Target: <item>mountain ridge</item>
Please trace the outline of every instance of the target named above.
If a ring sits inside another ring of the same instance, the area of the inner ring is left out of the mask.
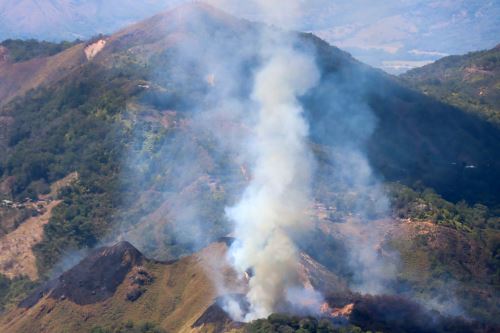
[[[297,321],[321,322],[324,332],[339,332],[336,328],[342,328],[347,332],[363,332],[354,326],[349,326],[349,321],[366,329],[381,329],[391,333],[410,329],[418,333],[437,332],[494,332],[495,326],[484,326],[465,319],[445,316],[425,310],[422,306],[403,297],[386,295],[375,296],[352,293],[344,289],[338,289],[327,291],[327,300],[333,311],[345,311],[345,314],[331,316],[326,312],[317,318],[305,316],[272,315],[268,318],[248,323],[235,322],[223,310],[225,296],[244,292],[246,280],[237,277],[230,267],[220,261],[214,265],[214,259],[224,256],[227,248],[225,243],[213,243],[200,252],[174,262],[162,263],[146,259],[131,243],[121,242],[114,245],[97,249],[75,266],[38,290],[19,304],[18,308],[12,310],[0,318],[0,328],[13,332],[61,332],[68,330],[75,332],[89,332],[99,327],[117,332],[124,326],[131,328],[146,320],[151,328],[156,327],[169,331],[217,333],[226,332],[249,332],[267,322],[274,323],[277,319],[281,326],[299,326]],[[211,280],[212,274],[219,274],[228,282],[229,289],[218,291]],[[391,312],[398,313],[405,321],[395,319]],[[314,327],[302,325],[308,330]],[[268,326],[266,331],[275,332]],[[315,274],[313,269],[307,274]]]
[[[253,48],[259,30],[271,28],[224,16],[199,6],[182,9],[177,21],[171,19],[174,14],[165,13],[111,35],[77,45],[61,54],[75,53],[69,62],[82,61],[56,78],[1,107],[0,112],[8,130],[0,143],[0,183],[4,197],[16,200],[43,195],[47,185],[76,171],[80,176],[79,181],[60,192],[62,202],[45,228],[43,241],[35,246],[39,271],[43,277],[69,250],[94,247],[104,239],[112,243],[120,231],[149,257],[167,260],[190,255],[230,232],[224,220],[224,210],[249,180],[245,167],[232,156],[220,154],[209,131],[202,131],[194,117],[214,102],[205,96],[225,83],[217,68],[196,61],[201,54],[210,59],[229,50],[241,50],[246,58],[241,72],[249,77],[259,62]],[[325,223],[304,245],[321,265],[351,277],[357,272],[346,263],[349,253],[343,252],[342,242],[323,231],[350,226],[352,220],[367,218],[371,222],[379,217],[375,208],[361,218],[355,208],[360,202],[368,207],[376,206],[376,200],[357,201],[360,189],[335,179],[345,148],[359,144],[369,156],[369,162],[382,179],[406,184],[420,190],[418,195],[405,188],[397,190],[403,199],[396,221],[407,218],[415,224],[414,238],[408,243],[398,244],[405,258],[429,269],[428,275],[418,278],[406,270],[395,287],[417,294],[424,294],[449,281],[458,280],[465,293],[482,295],[494,304],[496,238],[494,211],[500,167],[491,157],[498,149],[498,130],[487,121],[410,89],[395,78],[360,63],[344,52],[309,34],[296,34],[296,48],[315,55],[322,74],[321,83],[302,99],[310,125],[312,147],[320,172],[313,185],[315,202],[311,215]],[[448,258],[456,258],[456,247],[480,249],[482,265],[488,268],[467,285],[468,269],[461,270],[460,265],[470,265],[469,252],[460,255],[459,265]],[[85,56],[85,47],[101,40],[107,43],[90,61]],[[439,235],[451,242],[437,247],[435,256],[425,251]],[[206,26],[188,24],[190,15],[207,15]],[[474,313],[481,317],[497,308],[486,301]],[[226,130],[244,131],[242,124],[229,121],[218,124]],[[195,48],[215,36],[221,47]],[[363,128],[364,122],[350,122],[350,116],[370,122],[373,110],[374,128]],[[237,93],[247,93],[252,80],[240,80]],[[70,301],[63,294],[47,302]],[[133,319],[140,317],[132,308],[124,306]],[[60,58],[59,54],[37,62],[48,62]],[[120,305],[129,292],[121,289]],[[79,310],[67,308],[80,321]],[[433,274],[439,277],[437,284],[429,283]],[[125,164],[124,155],[138,164]],[[328,275],[328,269],[320,272],[320,280]],[[224,66],[240,69],[229,61]],[[473,206],[477,201],[489,206]],[[195,223],[200,221],[204,222],[198,230]],[[435,187],[437,194],[425,189]],[[471,205],[458,202],[465,198]],[[207,74],[213,74],[213,80],[207,80]],[[185,49],[193,50],[186,58]],[[192,235],[203,235],[194,241]]]
[[[40,332],[54,332],[69,329],[74,332],[89,332],[96,324],[109,325],[132,320],[136,323],[146,320],[154,321],[175,332],[185,331],[191,321],[196,320],[211,303],[214,292],[210,280],[204,272],[201,261],[203,253],[171,263],[162,263],[146,260],[135,247],[124,241],[113,246],[100,248],[73,268],[35,292],[16,309],[2,317],[1,328],[11,332],[35,331]],[[223,246],[215,244],[204,252],[212,252],[216,256],[222,254]],[[109,264],[103,266],[104,261]]]

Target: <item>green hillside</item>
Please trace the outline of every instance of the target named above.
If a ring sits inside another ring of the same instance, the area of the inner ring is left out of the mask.
[[[479,115],[496,124],[500,124],[500,45],[492,49],[471,53],[461,56],[452,56],[446,57],[426,66],[409,71],[401,76],[408,84],[417,88],[425,94],[460,108]]]

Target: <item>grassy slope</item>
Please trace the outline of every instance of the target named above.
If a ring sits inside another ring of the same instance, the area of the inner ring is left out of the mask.
[[[30,90],[47,84],[56,82],[65,77],[74,70],[84,64],[86,60],[83,50],[86,45],[82,44],[78,44],[52,56],[46,57],[38,57],[30,59],[30,55],[17,56],[20,57],[26,56],[30,60],[14,63],[6,62],[0,64],[0,76],[2,79],[0,82],[0,106],[7,103],[16,97],[22,96]]]
[[[215,244],[198,255],[184,258],[172,264],[146,263],[145,268],[156,278],[151,285],[146,286],[147,290],[137,301],[131,302],[126,299],[128,277],[112,297],[100,303],[81,306],[66,300],[56,300],[45,298],[32,308],[27,310],[19,309],[9,313],[0,320],[0,331],[11,332],[49,332],[53,333],[66,332],[89,332],[93,327],[98,327],[114,329],[124,323],[131,321],[135,323],[150,322],[156,323],[168,332],[191,332],[190,327],[213,302],[217,294],[202,264],[204,255],[222,256],[225,248],[223,244]]]

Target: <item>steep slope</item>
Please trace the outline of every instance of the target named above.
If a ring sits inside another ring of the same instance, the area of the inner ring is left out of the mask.
[[[75,266],[54,280],[47,283],[19,304],[18,308],[12,310],[0,318],[0,330],[11,332],[88,332],[95,326],[110,328],[118,328],[122,323],[132,322],[136,324],[143,322],[155,323],[169,332],[210,332],[222,323],[228,327],[239,328],[223,314],[222,319],[208,315],[217,307],[217,299],[227,294],[236,294],[245,291],[245,279],[239,280],[223,259],[228,246],[223,242],[212,244],[198,253],[173,262],[159,262],[147,259],[135,248],[127,242],[120,242],[113,246],[97,249]],[[335,278],[331,273],[325,273],[325,268],[309,259],[305,264],[304,283],[309,283],[309,276],[320,274],[323,278],[322,283],[336,285]],[[224,279],[228,288],[224,291],[216,289],[215,278]]]
[[[61,194],[61,203],[44,230],[43,240],[34,248],[40,275],[46,274],[65,255],[67,250],[94,247],[104,236],[114,240],[117,230],[147,254],[158,259],[174,259],[202,248],[230,231],[224,212],[248,181],[247,167],[235,157],[220,152],[212,133],[201,126],[197,115],[216,104],[218,88],[232,83],[224,79],[224,69],[241,71],[243,78],[251,78],[257,61],[254,47],[260,30],[270,28],[231,17],[209,6],[194,4],[161,14],[122,30],[106,38],[104,47],[90,61],[86,60],[83,44],[42,61],[49,62],[75,51],[74,63],[80,64],[57,80],[49,81],[40,88],[2,107],[0,120],[6,131],[0,132],[0,174],[4,197],[21,198],[38,195],[43,186],[76,171],[81,175],[79,182]],[[347,54],[310,34],[298,34],[297,48],[315,53],[322,72],[322,82],[302,101],[307,107],[311,130],[311,143],[318,161],[319,175],[314,184],[314,197],[325,207],[333,207],[330,224],[341,224],[357,213],[355,180],[346,183],[333,160],[342,161],[343,153],[354,141],[366,151],[377,174],[388,180],[434,187],[438,193],[453,201],[465,199],[472,203],[481,202],[494,206],[499,200],[500,165],[495,156],[500,149],[499,130],[484,120],[412,90],[391,77],[360,63]],[[354,269],[342,265],[348,256],[336,242],[320,233],[305,246],[327,247],[329,254],[311,250],[310,257],[321,257],[321,262],[331,270],[337,268],[349,278]],[[223,134],[238,134],[248,130],[236,118],[216,123]],[[248,96],[251,79],[241,79],[233,89],[244,98]],[[460,224],[445,209],[435,223]],[[465,238],[479,237],[484,243],[482,226],[470,228]],[[229,49],[242,52],[243,64],[233,63]],[[214,59],[223,54],[228,61],[219,66],[201,60]],[[451,250],[443,255],[445,262],[456,254]],[[493,271],[499,266],[493,259],[489,264]],[[497,251],[494,239],[490,248]],[[204,48],[210,40],[218,41]],[[496,252],[483,254],[494,257]]]
[[[482,120],[430,98],[411,91],[391,77],[359,63],[349,55],[311,35],[301,35],[302,48],[316,50],[319,64],[323,70],[322,82],[305,101],[312,128],[312,137],[316,142],[332,146],[342,141],[343,132],[348,136],[350,127],[356,125],[341,115],[350,112],[356,113],[356,107],[363,108],[365,102],[373,111],[378,121],[375,131],[370,138],[360,137],[359,140],[366,140],[368,153],[376,170],[386,179],[402,181],[410,185],[418,181],[436,189],[446,197],[454,201],[464,199],[494,204],[498,197],[496,175],[500,167],[488,152],[498,151],[500,132]],[[101,54],[103,63],[106,53],[129,50],[136,58],[149,60],[154,69],[153,80],[174,91],[160,93],[154,90],[155,100],[174,101],[188,108],[193,107],[193,100],[201,100],[200,90],[206,89],[204,78],[210,70],[205,63],[194,65],[196,61],[192,59],[193,67],[178,61],[174,54],[188,48],[194,54],[200,54],[207,51],[196,47],[208,38],[216,38],[222,49],[240,49],[248,63],[254,61],[252,51],[240,45],[255,45],[255,32],[260,28],[245,21],[237,20],[208,6],[198,5],[182,7],[166,15],[159,15],[122,31],[111,37],[109,47]],[[186,73],[182,77],[167,68],[173,66],[185,67]],[[339,105],[332,105],[332,95],[342,99],[344,110],[339,109]],[[165,58],[161,52],[157,58],[152,55],[167,47],[170,58]],[[207,57],[216,56],[221,50],[211,50]],[[189,25],[191,21],[202,22],[201,26]],[[241,83],[240,89],[245,91],[247,83]],[[181,85],[172,85],[172,81],[180,81]],[[475,165],[474,171],[465,167]],[[172,107],[168,103],[160,107]],[[166,82],[157,82],[168,77]],[[364,117],[361,111],[357,116]],[[113,61],[120,59],[115,55]]]
[[[17,96],[22,96],[30,90],[52,82],[56,82],[64,77],[80,66],[84,64],[87,60],[84,53],[85,45],[82,43],[53,56],[49,57],[41,57],[22,62],[13,63],[9,61],[0,62],[0,76],[2,79],[0,82],[0,106],[7,103],[13,98]]]
[[[438,312],[430,312],[420,305],[399,296],[365,296],[349,292],[347,288],[334,283],[330,292],[326,290],[328,303],[323,304],[323,314],[317,318],[281,315],[272,315],[266,320],[259,320],[249,324],[233,322],[223,310],[224,296],[228,294],[234,295],[245,291],[246,280],[237,278],[234,272],[221,260],[227,250],[226,243],[215,243],[196,254],[168,263],[149,260],[128,242],[120,242],[113,246],[95,250],[78,264],[54,280],[47,283],[9,312],[0,317],[0,330],[13,333],[22,332],[56,333],[69,331],[77,333],[100,331],[121,332],[147,326],[160,332],[246,332],[251,331],[280,332],[287,326],[307,332],[317,332],[318,322],[322,328],[321,332],[364,332],[348,324],[352,323],[368,330],[381,329],[385,332],[415,332],[419,333],[436,332],[494,332],[495,328],[457,318],[441,316]],[[323,274],[323,282],[335,281],[337,277],[324,275],[325,268],[310,259],[302,262],[306,273],[304,283],[310,283],[309,276]],[[226,291],[217,290],[214,278],[225,279]]]
[[[494,44],[499,33],[497,19],[500,9],[496,1],[468,0],[456,0],[452,6],[450,2],[405,1],[390,0],[381,5],[366,0],[358,1],[337,0],[336,3],[315,1],[304,7],[296,29],[312,31],[331,43],[349,50],[358,58],[374,66],[381,67],[391,72],[395,72],[437,59],[444,54],[455,54],[490,47]],[[173,0],[123,1],[31,0],[18,1],[2,0],[0,4],[0,40],[7,38],[16,38],[61,39],[88,38],[98,33],[109,33],[157,12],[165,7],[191,2],[187,0]],[[243,4],[235,1],[204,0],[215,5],[224,5],[225,9],[237,15],[244,15],[254,20],[263,20],[252,2]]]
[[[354,140],[364,143],[371,164],[377,173],[387,180],[400,181],[411,186],[418,182],[435,189],[446,198],[452,201],[466,200],[470,202],[481,202],[494,206],[498,200],[498,181],[491,175],[499,173],[500,165],[491,155],[500,149],[498,142],[500,130],[481,118],[416,92],[399,83],[395,78],[365,66],[347,57],[334,48],[312,38],[313,43],[320,49],[319,62],[324,70],[322,84],[311,93],[309,108],[311,117],[311,136],[320,143],[341,148],[346,143],[344,138],[358,132]],[[367,136],[363,133],[370,133],[369,117],[366,113],[366,105],[373,111],[376,121],[375,129],[372,135]]]
[[[155,322],[170,331],[181,332],[197,319],[213,301],[216,293],[203,267],[203,253],[172,263],[161,263],[147,260],[133,247],[127,243],[119,243],[113,247],[99,249],[73,268],[21,303],[19,308],[3,317],[0,327],[1,331],[16,332],[88,332],[95,326],[112,327],[130,321],[137,323],[146,321]],[[213,256],[221,255],[222,245],[215,245],[205,251]]]
[[[439,60],[432,64],[408,72],[401,76],[407,83],[417,88],[425,94],[477,114],[495,123],[500,125],[500,44],[491,50],[475,52],[460,56],[450,56]]]
[[[368,153],[377,172],[389,180],[400,180],[410,185],[420,180],[453,201],[464,200],[494,204],[497,196],[499,166],[490,153],[499,150],[498,143],[499,131],[480,119],[408,89],[389,76],[362,65],[346,54],[311,35],[302,35],[303,47],[317,49],[319,62],[324,71],[322,84],[308,98],[313,138],[319,143],[331,145],[342,140],[341,135],[353,124],[345,123],[339,115],[342,111],[328,100],[333,94],[351,97],[342,103],[348,108],[366,103],[374,112],[378,120],[373,136],[358,138],[367,142]],[[205,5],[183,6],[174,11],[159,15],[112,35],[103,49],[93,61],[97,65],[129,71],[134,67],[142,66],[148,68],[146,75],[151,82],[153,89],[146,89],[145,96],[159,108],[175,109],[182,108],[186,111],[202,99],[206,86],[205,77],[210,69],[178,63],[175,55],[184,48],[192,48],[192,54],[205,51],[196,49],[202,40],[219,35],[224,49],[241,49],[240,45],[253,45],[258,25],[235,19]],[[41,78],[58,78],[69,69],[84,62],[80,45],[48,59],[2,67],[7,78],[0,92],[5,102],[9,96],[19,95],[41,83]],[[252,62],[252,51],[243,47],[248,63]],[[198,27],[187,22],[203,22],[204,27]],[[33,76],[33,68],[39,68]],[[66,56],[71,59],[67,66]],[[246,89],[243,82],[240,89]],[[46,66],[37,63],[42,61]]]

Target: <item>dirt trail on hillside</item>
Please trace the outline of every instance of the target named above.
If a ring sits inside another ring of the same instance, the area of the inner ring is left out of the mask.
[[[32,249],[33,246],[41,241],[43,237],[43,228],[48,222],[52,214],[52,210],[62,201],[54,201],[47,203],[44,207],[46,211],[41,215],[29,218],[20,226],[12,232],[0,238],[0,273],[12,278],[23,275],[27,276],[32,280],[36,280],[38,276],[36,265],[36,259]]]

